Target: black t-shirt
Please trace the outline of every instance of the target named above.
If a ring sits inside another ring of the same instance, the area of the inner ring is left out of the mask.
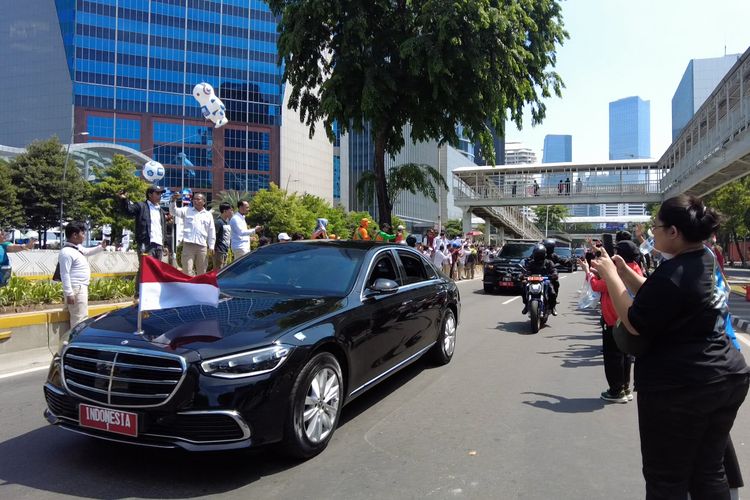
[[[214,250],[216,253],[225,254],[227,253],[230,245],[231,233],[231,228],[229,223],[225,221],[220,217],[215,220],[216,240]]]
[[[715,270],[716,262],[714,256],[705,249],[681,254],[662,263],[640,288],[628,313],[628,319],[638,333],[652,342],[647,353],[636,358],[635,381],[638,390],[656,390],[699,385],[719,381],[730,375],[749,372],[743,356],[732,344],[725,331],[725,318],[728,310],[727,293],[721,293],[716,286]]]

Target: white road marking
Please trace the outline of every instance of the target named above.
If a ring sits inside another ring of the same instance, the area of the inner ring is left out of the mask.
[[[3,379],[21,375],[35,372],[45,370],[49,368],[48,366],[42,366],[18,371],[0,375],[0,379]]]
[[[736,333],[736,337],[742,342],[748,346],[750,346],[750,341],[745,335],[738,333]]]
[[[504,305],[514,301],[521,298],[520,296],[516,296],[503,302],[502,304]]]
[[[561,280],[564,279],[568,277],[567,275],[563,276],[559,276],[560,281]]]

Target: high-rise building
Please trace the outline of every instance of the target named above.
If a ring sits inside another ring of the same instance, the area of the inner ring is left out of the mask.
[[[614,101],[609,103],[609,160],[636,159],[650,158],[650,102],[642,100],[639,96],[633,96]]]
[[[504,137],[499,135],[494,127],[489,123],[486,124],[492,135],[494,151],[494,165],[503,165],[505,162],[506,153],[505,152],[505,144]],[[474,161],[476,165],[483,166],[491,164],[486,156],[480,142],[476,141],[474,145],[475,155]]]
[[[742,54],[732,54],[717,58],[695,59],[690,60],[672,99],[672,140],[675,141],[679,136],[682,130],[736,62]]]
[[[505,165],[528,164],[532,164],[537,162],[537,157],[535,152],[531,149],[525,146],[520,142],[505,142]]]
[[[609,103],[609,160],[645,159],[651,157],[650,144],[650,101],[645,101],[636,95],[615,101]],[[606,204],[601,210],[603,215],[645,215],[645,204],[639,203],[629,204]],[[643,172],[619,174],[618,182],[645,182],[647,174]]]
[[[166,165],[165,187],[188,187],[211,196],[222,190],[255,191],[279,180],[281,107],[283,94],[282,69],[278,62],[276,19],[262,0],[130,0],[117,2],[110,0],[26,0],[14,4],[0,20],[0,60],[14,62],[4,66],[5,83],[15,89],[13,99],[7,99],[0,111],[0,118],[7,126],[0,129],[0,144],[21,147],[54,134],[66,143],[74,132],[78,141],[117,143],[140,151]],[[218,129],[204,119],[191,91],[199,82],[209,82],[226,106],[230,123]]]
[[[551,135],[547,134],[544,139],[544,146],[542,163],[549,163],[572,162],[572,135]]]

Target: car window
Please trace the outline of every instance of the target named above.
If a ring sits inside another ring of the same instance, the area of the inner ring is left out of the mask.
[[[412,255],[408,252],[402,251],[398,251],[398,254],[404,268],[405,273],[404,284],[406,285],[427,280],[428,276],[425,270],[425,266],[423,264],[422,259],[415,255]]]
[[[389,253],[384,253],[377,257],[371,270],[368,278],[366,282],[366,287],[370,287],[379,279],[388,279],[400,283],[395,264]]]
[[[243,290],[250,289],[296,295],[345,296],[351,288],[358,275],[365,253],[365,249],[326,247],[291,242],[280,244],[268,245],[222,270],[218,277],[219,288],[223,290]]]
[[[520,258],[525,258],[530,256],[535,244],[521,243],[506,243],[502,248],[500,253],[498,257],[505,258],[515,259]]]

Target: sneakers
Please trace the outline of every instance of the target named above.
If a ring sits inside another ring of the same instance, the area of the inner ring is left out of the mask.
[[[627,403],[628,399],[625,391],[621,391],[618,393],[612,393],[608,390],[601,393],[600,398],[606,401],[617,403]]]
[[[551,310],[551,314],[554,316],[557,316],[557,313],[556,308],[552,308]]]
[[[528,306],[526,305],[524,305],[524,308],[522,310],[522,314],[525,315],[528,313]]]
[[[633,395],[631,390],[629,389],[625,389],[624,392],[626,397],[628,401],[633,401]]]

